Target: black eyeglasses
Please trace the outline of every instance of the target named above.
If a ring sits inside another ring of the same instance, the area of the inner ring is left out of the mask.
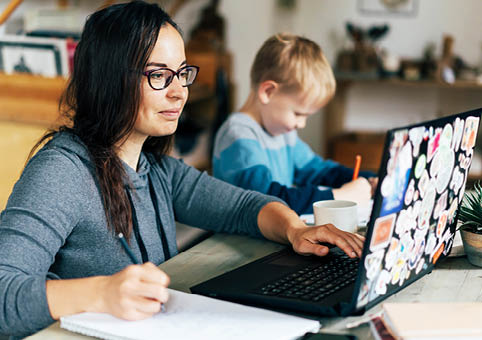
[[[157,90],[162,90],[168,87],[176,75],[179,80],[184,88],[193,84],[195,80],[199,70],[198,66],[191,65],[187,65],[175,71],[171,69],[163,67],[143,72],[143,75],[148,77],[148,82],[152,89]]]

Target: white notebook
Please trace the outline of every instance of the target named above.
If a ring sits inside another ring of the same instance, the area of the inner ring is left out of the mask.
[[[155,315],[151,318],[139,321],[127,321],[119,319],[108,314],[96,313],[83,313],[61,318],[60,326],[67,330],[104,339],[127,339],[131,340],[158,339],[168,340],[175,339],[209,340],[222,339],[249,339],[253,340],[270,339],[285,340],[294,339],[309,331],[317,331],[321,325],[317,321],[219,300],[198,295],[169,290],[170,297],[165,306],[167,311]]]

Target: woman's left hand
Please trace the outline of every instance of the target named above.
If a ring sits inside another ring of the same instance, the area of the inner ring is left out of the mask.
[[[312,254],[320,256],[328,255],[329,247],[319,243],[327,243],[335,245],[345,252],[350,258],[361,257],[364,240],[363,236],[353,233],[343,231],[330,224],[312,227],[298,228],[293,228],[288,231],[287,236],[295,251],[302,255],[307,255]]]

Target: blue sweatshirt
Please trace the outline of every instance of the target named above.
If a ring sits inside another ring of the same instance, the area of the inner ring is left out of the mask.
[[[333,199],[333,193],[331,188],[337,188],[352,180],[353,170],[330,160],[325,160],[313,152],[310,147],[299,138],[296,131],[276,136],[272,136],[253,119],[244,113],[238,112],[231,115],[224,123],[217,132],[213,154],[213,175],[218,178],[242,188],[254,190],[281,198],[294,210],[299,214],[312,213],[312,203],[321,200]],[[369,177],[374,175],[368,172],[360,172],[360,176]],[[320,190],[319,186],[325,186],[330,188]]]
[[[94,176],[94,169],[86,147],[78,138],[69,133],[59,133],[30,160],[15,186],[5,209],[0,216],[0,334],[27,336],[54,322],[50,314],[46,297],[46,280],[78,278],[100,275],[112,275],[132,263],[112,231],[108,230],[98,184]],[[258,211],[267,203],[278,199],[250,191],[246,191],[215,179],[171,157],[158,158],[151,154],[141,153],[138,172],[125,165],[125,169],[135,189],[135,194],[126,186],[131,197],[139,232],[140,240],[133,235],[130,240],[132,250],[139,259],[145,257],[156,265],[177,254],[175,221],[213,231],[243,234],[261,237],[257,224]],[[165,235],[165,249],[161,240],[161,234]]]

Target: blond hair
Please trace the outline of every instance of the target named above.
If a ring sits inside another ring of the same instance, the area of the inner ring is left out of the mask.
[[[279,33],[267,39],[257,53],[250,72],[252,88],[256,88],[263,82],[269,80],[275,81],[281,85],[282,89],[288,92],[299,92],[321,104],[326,102],[333,97],[336,88],[336,84],[332,70],[319,45],[309,39],[296,35],[285,33]]]

